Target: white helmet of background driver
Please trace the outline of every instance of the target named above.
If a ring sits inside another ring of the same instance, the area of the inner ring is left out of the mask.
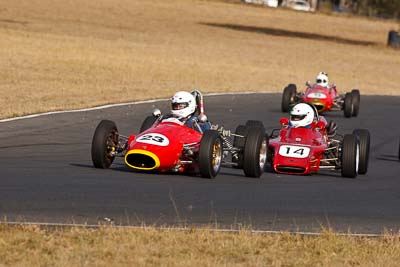
[[[194,113],[196,109],[196,102],[195,98],[191,93],[184,91],[179,91],[174,94],[171,99],[171,114],[175,117],[179,118],[180,119],[185,118]]]
[[[317,75],[316,79],[316,83],[321,86],[328,87],[329,81],[328,74],[325,72],[321,72]]]
[[[304,127],[311,124],[312,123],[314,119],[315,113],[314,109],[308,104],[304,103],[299,103],[294,106],[290,112],[290,122],[291,126],[296,128],[299,127]]]

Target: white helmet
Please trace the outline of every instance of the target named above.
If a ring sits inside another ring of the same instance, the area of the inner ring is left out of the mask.
[[[179,91],[174,94],[171,99],[171,114],[176,117],[180,119],[185,118],[194,113],[196,109],[196,101],[194,97],[191,93],[184,91]]]
[[[329,81],[328,74],[325,72],[321,72],[317,75],[316,79],[316,83],[321,86],[328,87]]]
[[[300,127],[304,127],[311,124],[313,122],[315,114],[315,110],[311,107],[311,105],[304,103],[299,103],[294,106],[290,112],[290,125],[295,128]]]

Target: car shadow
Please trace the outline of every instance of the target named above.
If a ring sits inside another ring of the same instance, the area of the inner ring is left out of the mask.
[[[176,177],[184,177],[185,179],[189,178],[205,180],[212,180],[214,179],[210,179],[202,178],[199,173],[195,172],[191,173],[182,173],[168,172],[146,171],[141,171],[135,170],[126,166],[125,164],[120,163],[116,163],[114,162],[110,168],[108,170],[126,173],[145,174],[158,175]],[[224,168],[226,167],[222,168],[217,176],[222,175],[226,175],[241,178],[246,178],[243,174],[231,172],[232,171],[229,170],[233,168]],[[96,169],[92,164],[70,163],[70,166],[95,170]]]
[[[118,163],[114,163],[113,162],[112,167],[109,168],[110,170],[124,172],[135,172],[133,171],[125,166],[126,165]],[[85,168],[90,169],[97,169],[91,164],[87,164],[75,163],[71,163],[68,165],[75,167]]]
[[[335,36],[324,35],[313,33],[302,32],[296,31],[266,27],[252,26],[236,24],[224,23],[213,23],[201,22],[198,24],[213,27],[224,28],[233,30],[257,33],[275,36],[280,36],[292,38],[310,39],[312,40],[327,41],[331,42],[344,44],[366,46],[377,45],[377,43],[369,41],[356,40]]]
[[[398,155],[384,154],[376,157],[377,160],[386,161],[390,161],[399,162],[399,158]]]

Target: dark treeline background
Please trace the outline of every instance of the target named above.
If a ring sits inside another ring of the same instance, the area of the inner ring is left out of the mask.
[[[400,19],[400,0],[354,0],[353,3],[353,12],[361,15],[372,16],[387,18],[395,18]]]

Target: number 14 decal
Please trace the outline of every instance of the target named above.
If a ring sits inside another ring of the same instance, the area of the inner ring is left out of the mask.
[[[300,158],[304,158],[308,157],[310,150],[310,148],[306,147],[295,146],[287,145],[282,145],[279,149],[279,155],[287,157]]]
[[[297,149],[293,151],[292,152],[292,153],[302,155],[304,154],[304,148],[301,148]],[[287,149],[286,154],[290,154],[291,149],[293,148],[290,147],[285,148]]]

